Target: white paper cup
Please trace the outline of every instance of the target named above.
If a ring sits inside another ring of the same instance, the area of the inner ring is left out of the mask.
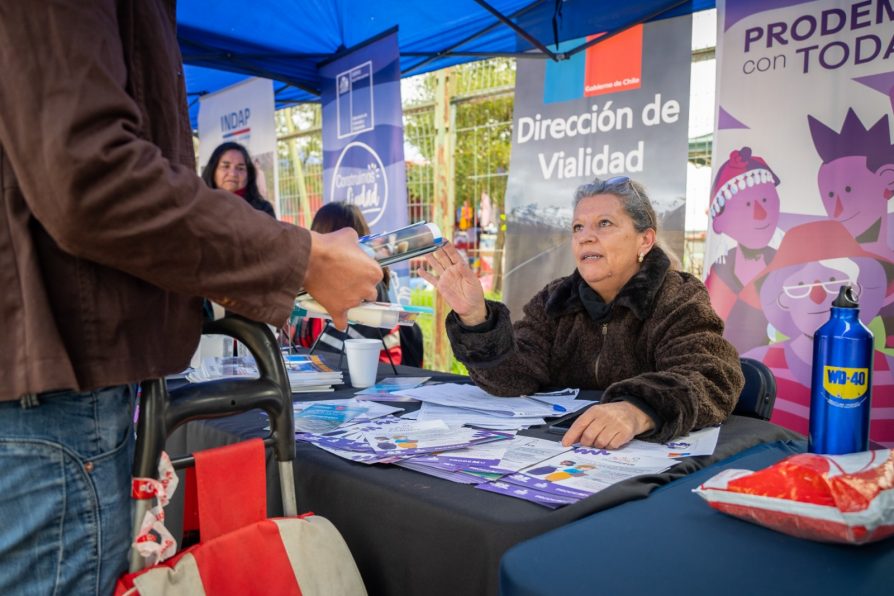
[[[382,340],[374,339],[348,339],[344,342],[350,378],[352,386],[356,388],[365,388],[375,384],[378,365],[379,354],[382,348]]]

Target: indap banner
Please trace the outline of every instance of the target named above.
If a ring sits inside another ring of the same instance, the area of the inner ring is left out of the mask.
[[[718,5],[718,74],[717,113],[705,279],[715,308],[726,321],[726,336],[744,356],[760,359],[773,370],[779,386],[773,421],[803,433],[807,433],[814,332],[830,318],[831,303],[844,285],[853,285],[859,293],[860,318],[875,333],[874,369],[871,386],[872,414],[870,438],[894,447],[894,309],[894,232],[892,228],[894,185],[894,0],[837,1],[833,0],[719,0]]]
[[[353,49],[344,55],[320,67],[319,71],[323,80],[322,93],[324,202],[344,201],[358,206],[373,232],[385,232],[407,225],[406,176],[403,148],[403,128],[400,85],[399,52],[396,29],[378,38]],[[392,289],[398,301],[409,303],[409,291],[406,264],[396,266],[399,279],[392,278]]]
[[[276,212],[280,213],[278,198],[278,175],[276,165],[276,151],[275,108],[273,84],[270,79],[250,78],[216,92],[201,96],[198,118],[199,142],[199,161],[200,171],[205,167],[214,149],[222,143],[231,141],[239,143],[247,148],[257,169],[257,180],[260,193],[276,207]]]
[[[504,298],[514,317],[520,317],[523,305],[549,281],[574,270],[570,244],[573,196],[577,187],[598,177],[604,180],[624,174],[644,184],[658,216],[659,238],[666,250],[682,258],[688,145],[689,86],[691,65],[691,17],[686,16],[635,26],[563,61],[518,60],[512,144],[506,200],[507,223]],[[568,51],[589,41],[582,38],[560,44],[559,51]]]

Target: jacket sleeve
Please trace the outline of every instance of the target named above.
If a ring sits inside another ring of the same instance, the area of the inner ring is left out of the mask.
[[[34,2],[11,0],[0,5],[0,141],[30,212],[62,250],[76,257],[118,269],[164,289],[188,295],[205,296],[240,314],[276,325],[288,319],[294,297],[302,286],[310,248],[309,232],[273,219],[226,192],[209,190],[191,168],[169,162],[155,144],[146,140],[144,116],[127,90],[128,76],[120,34],[115,0]],[[176,45],[173,23],[169,34],[159,33],[161,39]],[[182,66],[172,58],[172,75]],[[175,45],[170,56],[180,58]]]
[[[478,386],[494,395],[513,396],[531,394],[549,384],[550,358],[551,348],[555,331],[555,323],[549,320],[545,312],[546,289],[532,299],[524,308],[524,318],[512,325],[508,308],[500,302],[487,301],[488,321],[474,328],[463,327],[454,311],[448,315],[446,330],[456,358],[468,368],[470,376]]]
[[[744,382],[738,355],[734,347],[722,337],[723,323],[711,307],[707,292],[701,282],[689,276],[685,276],[679,291],[660,299],[653,315],[655,327],[650,336],[655,372],[644,373],[610,385],[603,395],[602,402],[619,401],[630,395],[652,407],[664,422],[662,426],[639,438],[661,442],[686,434],[694,429],[721,423],[726,420],[734,408]]]

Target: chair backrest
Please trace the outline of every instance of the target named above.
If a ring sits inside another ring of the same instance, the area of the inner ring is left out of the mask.
[[[403,325],[399,326],[400,341],[402,357],[401,358],[401,364],[415,367],[422,368],[424,355],[424,339],[422,331],[418,324],[415,322],[410,326]]]
[[[774,375],[766,365],[759,361],[749,358],[739,358],[745,379],[745,383],[733,414],[767,420],[771,417],[776,397],[776,381]]]

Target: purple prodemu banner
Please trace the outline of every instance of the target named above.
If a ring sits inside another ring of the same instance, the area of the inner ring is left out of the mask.
[[[399,51],[396,31],[354,49],[349,53],[319,68],[323,81],[322,91],[323,139],[323,164],[324,202],[343,201],[358,205],[373,232],[385,232],[407,225],[406,178],[403,148],[403,129],[400,84]],[[392,278],[392,291],[398,301],[409,303],[406,264],[396,267],[399,279]]]
[[[743,355],[764,361],[777,376],[778,394],[772,421],[807,434],[814,332],[830,318],[830,306],[843,284],[855,285],[859,292],[860,317],[875,335],[870,438],[889,447],[894,446],[894,271],[894,163],[894,0],[837,1],[833,0],[719,0],[718,5],[718,102],[709,215],[711,220],[706,255],[707,284],[714,307],[726,322],[726,336]]]

